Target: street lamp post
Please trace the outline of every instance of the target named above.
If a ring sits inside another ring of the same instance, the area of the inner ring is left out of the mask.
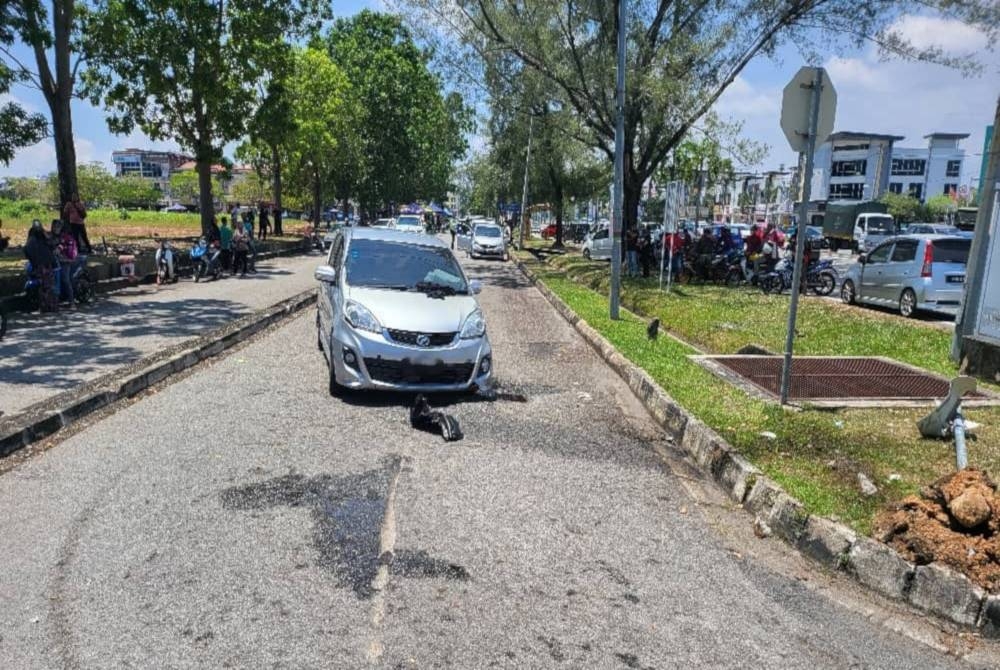
[[[519,246],[522,250],[525,246],[526,240],[527,228],[530,224],[530,216],[528,212],[528,200],[529,172],[531,156],[531,149],[533,126],[533,115],[529,115],[529,130],[526,153],[526,162],[524,176],[521,209],[521,225]]]
[[[617,68],[616,85],[616,125],[615,132],[614,197],[611,235],[612,241],[611,273],[610,284],[610,319],[619,320],[623,218],[624,134],[626,27],[626,0],[618,0]]]

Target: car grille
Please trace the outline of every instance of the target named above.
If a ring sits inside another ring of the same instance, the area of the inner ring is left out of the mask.
[[[374,381],[395,384],[461,384],[469,381],[475,367],[475,363],[448,364],[440,363],[436,365],[416,365],[407,360],[401,361],[388,360],[380,358],[365,358],[364,362],[370,377]]]
[[[444,333],[424,333],[401,330],[388,329],[389,336],[393,341],[414,346],[441,347],[452,343],[456,336],[456,332]],[[425,335],[429,340],[428,344],[424,345],[419,345],[417,341],[421,335]]]

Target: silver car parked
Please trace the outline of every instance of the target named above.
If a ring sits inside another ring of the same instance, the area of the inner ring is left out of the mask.
[[[492,377],[492,354],[485,321],[474,295],[480,292],[480,283],[467,280],[453,253],[441,240],[428,235],[367,228],[341,229],[331,248],[327,263],[317,268],[315,275],[320,282],[317,319],[318,345],[328,362],[330,395],[338,395],[345,389],[378,389],[404,391],[462,391],[488,387]]]
[[[476,223],[470,230],[462,231],[458,237],[458,248],[466,251],[470,258],[490,257],[506,260],[507,256],[506,239],[500,226],[491,221]]]
[[[950,235],[905,235],[889,239],[877,246],[869,253],[860,255],[857,263],[850,267],[842,283],[841,296],[844,302],[850,304],[857,302],[897,308],[903,316],[912,316],[919,310],[941,312],[952,315],[956,314],[963,294],[966,268],[971,242],[969,238]]]

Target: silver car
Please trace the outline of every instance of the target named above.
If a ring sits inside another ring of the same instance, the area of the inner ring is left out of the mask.
[[[860,255],[857,263],[850,267],[842,283],[841,296],[844,302],[850,304],[857,302],[896,308],[903,316],[912,317],[918,309],[956,315],[963,294],[967,263],[971,242],[969,238],[950,235],[905,235],[889,239],[877,246],[869,253]]]
[[[345,389],[375,389],[403,391],[463,391],[489,387],[492,376],[492,353],[483,314],[474,296],[480,292],[480,283],[467,280],[452,251],[438,238],[427,235],[368,228],[344,228],[333,241],[327,263],[316,268],[315,276],[320,282],[317,319],[318,345],[328,361],[330,395],[338,395]]]
[[[467,235],[460,235],[458,241],[459,248],[465,250],[471,258],[490,257],[502,259],[507,259],[506,239],[500,226],[492,222],[475,224]]]

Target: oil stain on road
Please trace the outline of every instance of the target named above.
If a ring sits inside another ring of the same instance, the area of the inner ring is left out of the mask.
[[[469,580],[469,574],[463,566],[432,557],[424,550],[401,549],[380,555],[380,534],[386,510],[386,501],[391,473],[399,464],[391,461],[384,467],[356,474],[340,475],[321,474],[309,477],[294,472],[280,477],[226,489],[220,494],[225,509],[244,511],[266,509],[281,506],[308,509],[313,519],[312,540],[318,554],[317,564],[335,575],[339,586],[352,589],[359,598],[368,599],[374,594],[373,581],[380,565],[387,563],[392,575],[416,578],[443,578],[451,580]]]

